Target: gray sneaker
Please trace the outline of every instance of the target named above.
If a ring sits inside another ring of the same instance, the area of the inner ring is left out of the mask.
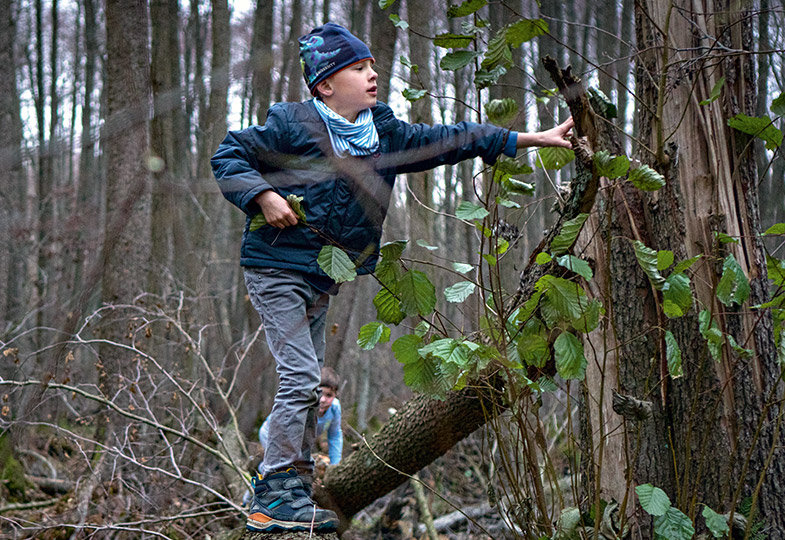
[[[318,508],[303,487],[302,481],[293,467],[283,471],[269,474],[262,479],[257,477],[253,479],[254,493],[250,506],[246,526],[247,530],[258,532],[297,531],[308,531],[331,532],[336,530],[338,525],[337,515],[332,511]]]

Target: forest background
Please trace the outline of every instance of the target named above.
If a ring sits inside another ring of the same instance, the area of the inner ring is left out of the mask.
[[[557,538],[727,537],[733,527],[739,538],[785,538],[785,467],[782,404],[785,162],[782,158],[783,12],[781,2],[756,1],[588,0],[572,3],[469,0],[453,6],[431,0],[259,0],[255,3],[162,0],[121,2],[19,0],[0,3],[0,217],[0,427],[0,531],[11,538],[142,537],[215,537],[242,525],[240,503],[256,455],[255,432],[271,406],[277,378],[259,321],[246,296],[237,254],[245,217],[222,199],[208,161],[227,130],[263,123],[269,103],[306,99],[295,38],[329,18],[365,38],[376,58],[380,98],[411,122],[489,121],[520,131],[545,130],[572,113],[577,122],[576,152],[525,152],[492,168],[469,162],[399,178],[385,225],[384,261],[375,278],[355,279],[338,252],[325,252],[324,270],[346,281],[329,309],[327,364],[341,374],[345,437],[359,449],[326,474],[318,499],[340,511],[350,535]],[[572,72],[545,67],[546,55]]]

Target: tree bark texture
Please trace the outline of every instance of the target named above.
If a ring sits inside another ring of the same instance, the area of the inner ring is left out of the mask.
[[[22,130],[17,83],[15,54],[16,26],[13,16],[13,2],[3,2],[0,6],[0,124],[3,128],[0,132],[0,168],[6,176],[4,183],[5,189],[0,190],[0,236],[3,252],[14,256],[5,256],[0,264],[0,285],[7,293],[4,300],[0,303],[0,323],[4,330],[6,321],[14,321],[22,315],[23,306],[27,304],[24,283],[26,256],[26,251],[23,232],[25,225],[24,217],[26,182],[23,172],[21,157]]]
[[[131,303],[137,295],[147,290],[151,247],[151,180],[148,168],[150,84],[149,77],[148,18],[147,3],[141,0],[129,1],[105,0],[107,51],[105,92],[107,105],[107,116],[103,133],[103,142],[107,163],[107,214],[104,232],[102,291],[104,303]],[[107,395],[114,395],[113,391],[120,383],[125,356],[119,349],[108,346],[101,349],[101,359],[97,366],[100,385]],[[124,342],[128,322],[116,321],[106,318],[99,330],[103,339]],[[104,434],[99,431],[99,440]]]
[[[742,498],[751,497],[770,538],[785,538],[783,515],[785,460],[778,398],[782,397],[769,313],[720,304],[715,295],[725,256],[733,254],[751,281],[750,306],[768,300],[765,262],[760,242],[755,164],[748,138],[730,130],[726,118],[740,112],[754,116],[754,72],[749,54],[722,55],[723,46],[738,51],[751,51],[750,15],[732,3],[671,3],[652,0],[636,5],[638,56],[636,88],[639,96],[640,160],[663,174],[667,184],[657,192],[640,192],[628,182],[607,184],[599,206],[608,210],[598,217],[589,251],[598,268],[608,267],[603,293],[610,320],[612,340],[596,350],[606,369],[603,383],[593,385],[595,402],[600,388],[606,397],[612,389],[651,403],[653,415],[646,421],[626,421],[626,444],[613,443],[602,468],[619,466],[610,459],[622,452],[630,459],[629,484],[609,486],[603,496],[624,497],[626,488],[649,482],[667,491],[675,505],[694,518],[705,503],[718,512],[737,511]],[[653,249],[674,251],[676,262],[700,254],[704,257],[689,270],[697,304],[684,317],[669,319],[663,314],[661,293],[652,286],[636,260],[632,240],[638,240]],[[708,308],[721,330],[754,352],[748,359],[735,353],[726,342],[720,363],[713,360],[699,331],[698,311]],[[664,330],[671,330],[681,351],[684,377],[673,379],[668,374]],[[721,98],[710,105],[699,105],[721,76],[726,79]],[[716,241],[716,233],[728,234],[739,242],[724,244]],[[602,437],[610,431],[599,424],[596,409],[594,433]],[[616,421],[605,399],[604,416],[608,422]],[[651,523],[641,523],[643,537],[651,534]]]

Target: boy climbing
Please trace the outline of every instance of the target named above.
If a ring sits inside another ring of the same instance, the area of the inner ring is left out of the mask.
[[[366,45],[342,26],[327,22],[300,39],[300,57],[306,83],[314,98],[300,103],[278,103],[269,109],[265,125],[229,132],[212,159],[213,170],[223,195],[247,215],[240,253],[249,295],[263,322],[267,342],[276,361],[279,386],[269,418],[269,431],[261,475],[253,480],[254,491],[246,526],[251,531],[315,530],[325,532],[337,529],[338,519],[333,511],[318,508],[311,498],[312,448],[317,429],[320,376],[325,347],[325,319],[330,297],[339,288],[320,268],[316,259],[323,245],[337,245],[353,259],[359,274],[374,272],[382,228],[396,174],[421,171],[477,157],[492,165],[501,154],[514,156],[518,148],[534,146],[570,146],[571,119],[552,129],[536,133],[517,133],[493,126],[464,122],[454,125],[413,125],[396,118],[388,106],[376,101],[377,75],[373,68],[374,59]],[[251,222],[261,212],[264,225],[252,229]],[[298,201],[304,220],[289,201]]]

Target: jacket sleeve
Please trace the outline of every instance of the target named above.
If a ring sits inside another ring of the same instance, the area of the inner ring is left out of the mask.
[[[251,217],[261,210],[254,201],[254,197],[263,191],[273,189],[274,183],[272,179],[280,168],[275,164],[285,152],[284,144],[287,124],[284,108],[276,105],[269,109],[266,123],[262,126],[254,126],[238,131],[229,131],[211,160],[212,169],[224,197]]]
[[[395,149],[391,157],[396,173],[418,172],[446,164],[455,164],[467,159],[481,157],[485,163],[492,165],[504,150],[510,131],[492,125],[463,122],[452,125],[440,125],[412,124],[396,119],[397,123]]]
[[[343,439],[341,424],[342,421],[340,404],[337,399],[334,402],[332,407],[335,413],[334,417],[331,421],[328,429],[328,433],[327,437],[328,441],[328,451],[331,465],[335,465],[339,463],[342,457]]]

